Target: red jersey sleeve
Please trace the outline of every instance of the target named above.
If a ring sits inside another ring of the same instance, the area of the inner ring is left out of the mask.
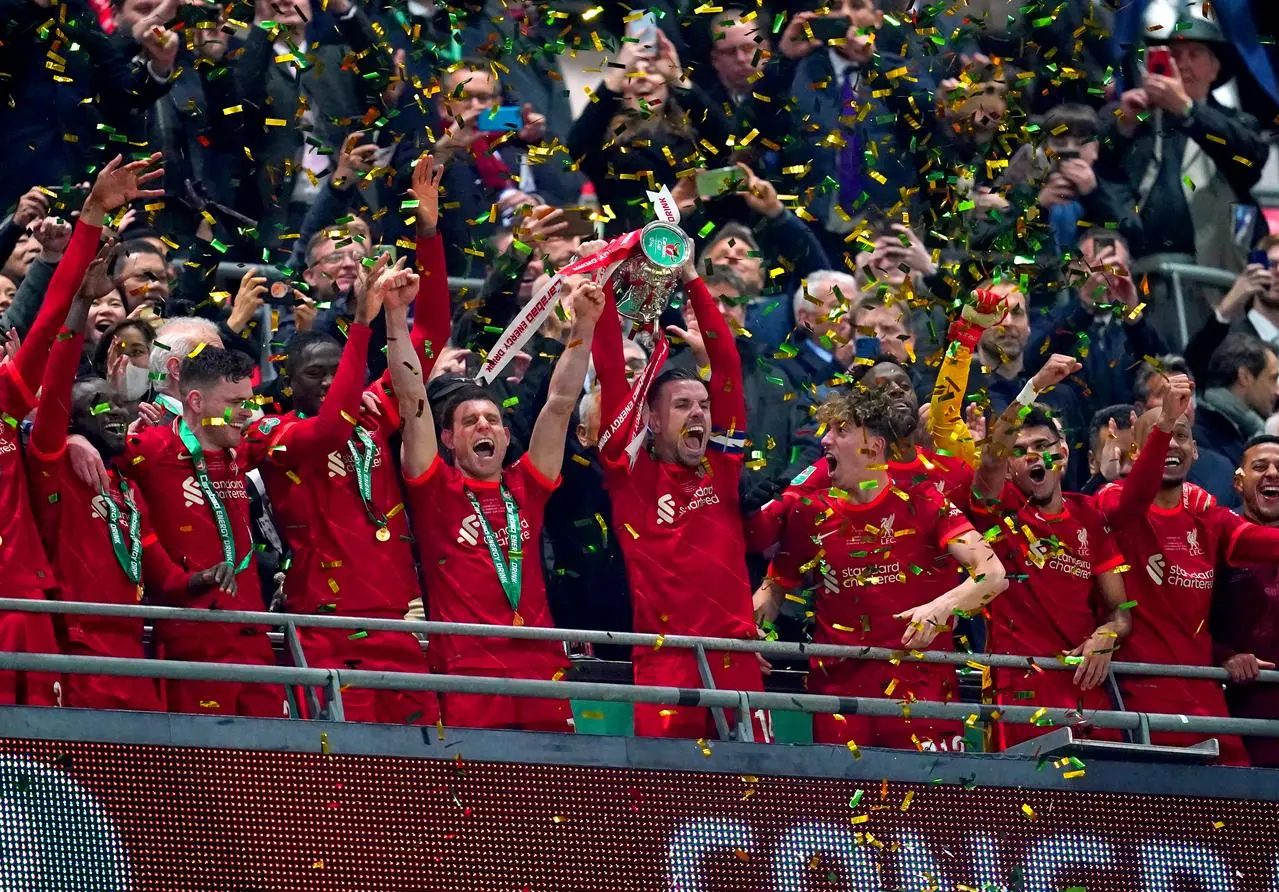
[[[1214,505],[1203,514],[1203,521],[1215,528],[1219,535],[1221,557],[1231,565],[1258,563],[1273,564],[1279,551],[1279,529],[1255,524],[1219,505]]]
[[[38,314],[17,352],[13,362],[0,369],[0,411],[16,418],[24,417],[36,402],[33,395],[49,358],[55,335],[63,325],[73,299],[83,280],[87,268],[96,255],[102,228],[78,222],[62,259],[53,275]]]
[[[1118,528],[1145,517],[1157,494],[1162,481],[1164,463],[1172,434],[1155,427],[1151,431],[1141,449],[1128,476],[1119,484],[1109,484],[1098,491],[1098,507],[1103,513],[1106,523],[1112,528]]]
[[[741,361],[732,332],[701,277],[686,283],[685,289],[703,335],[706,349],[711,365],[710,395],[713,430],[712,442],[721,450],[733,454],[741,454],[744,448],[747,419]]]
[[[438,234],[430,238],[418,238],[416,242],[417,269],[420,277],[411,332],[411,340],[421,360],[424,379],[428,379],[435,363],[448,340],[451,330],[451,296],[448,288],[446,263],[442,237]]]
[[[921,522],[930,523],[932,527],[932,540],[938,548],[944,550],[949,542],[975,530],[966,516],[948,499],[934,488],[930,486],[921,488],[911,493],[912,510]]]
[[[37,411],[28,452],[32,459],[45,464],[55,464],[65,449],[71,413],[71,398],[73,385],[84,343],[84,334],[64,330],[55,343],[45,367],[41,388],[41,398]]]
[[[622,340],[621,322],[614,300],[608,298],[597,323],[592,345],[592,358],[597,379],[600,386],[600,412],[601,426],[611,424],[621,411],[629,396]],[[625,448],[624,437],[614,436],[600,453],[602,463],[625,462]]]

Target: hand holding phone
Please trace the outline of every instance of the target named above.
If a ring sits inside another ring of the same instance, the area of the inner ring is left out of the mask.
[[[523,117],[521,107],[512,105],[503,105],[481,111],[476,122],[477,129],[482,132],[494,132],[517,131],[523,126]]]
[[[820,41],[827,42],[837,39],[845,38],[851,25],[851,19],[846,16],[822,16],[811,20],[809,26],[815,39]]]
[[[1147,49],[1146,60],[1146,68],[1148,73],[1168,77],[1174,77],[1171,50],[1165,46],[1155,46]]]
[[[746,184],[746,178],[741,169],[735,166],[728,166],[698,173],[695,178],[698,195],[702,200],[708,200],[738,191],[742,191]]]

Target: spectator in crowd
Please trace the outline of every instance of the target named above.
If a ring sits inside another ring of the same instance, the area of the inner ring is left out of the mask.
[[[812,273],[796,291],[792,302],[799,343],[787,352],[792,370],[792,378],[798,387],[815,392],[820,399],[830,386],[846,374],[850,364],[854,347],[848,311],[860,292],[856,281],[851,274],[828,270]]]
[[[91,362],[92,371],[106,380],[118,402],[134,407],[151,393],[150,368],[150,357],[156,336],[154,327],[145,319],[123,319],[106,330],[99,339],[93,350]],[[84,347],[88,349],[87,336]]]
[[[567,142],[572,157],[595,186],[599,202],[615,215],[604,228],[612,236],[639,227],[644,221],[647,186],[675,186],[678,172],[686,167],[716,168],[730,163],[726,148],[733,127],[722,111],[685,72],[674,44],[659,30],[654,47],[624,41],[614,62],[610,63],[603,81],[593,91],[593,100],[574,123]]]
[[[121,243],[114,257],[111,273],[124,300],[128,312],[132,312],[143,306],[150,306],[158,312],[163,312],[164,305],[171,293],[172,283],[171,272],[165,256],[148,241],[139,239]]]
[[[1276,621],[1276,578],[1279,568],[1273,560],[1267,562],[1218,568],[1213,596],[1210,625],[1214,644],[1214,660],[1226,669],[1232,682],[1227,688],[1227,701],[1232,717],[1272,718],[1276,715],[1275,690],[1269,685],[1255,683],[1261,670],[1274,669],[1279,658],[1279,625]],[[1243,516],[1253,523],[1271,527],[1279,523],[1279,438],[1262,434],[1247,442],[1235,484],[1243,498]],[[1247,737],[1245,741],[1250,760],[1256,767],[1279,767],[1279,751],[1271,738]]]
[[[250,160],[239,188],[239,207],[257,222],[257,240],[275,250],[283,237],[299,226],[319,187],[319,179],[330,171],[325,156],[343,147],[347,129],[371,108],[381,107],[381,88],[390,74],[390,64],[364,11],[351,0],[330,0],[325,9],[336,18],[341,40],[315,44],[308,38],[307,25],[313,14],[311,1],[287,2],[257,0],[254,24],[231,69],[243,119],[243,138]]]
[[[1080,238],[1077,259],[1072,260],[1070,275],[1075,283],[1066,289],[1065,302],[1054,311],[1032,336],[1027,352],[1027,360],[1035,367],[1045,353],[1071,353],[1078,357],[1083,366],[1080,377],[1097,403],[1105,404],[1131,401],[1133,397],[1133,370],[1145,357],[1162,355],[1168,351],[1162,339],[1137,309],[1141,301],[1130,273],[1128,248],[1122,236],[1105,229],[1091,229]]]
[[[1089,451],[1088,458],[1089,478],[1081,490],[1084,494],[1091,494],[1106,483],[1125,478],[1130,472],[1137,449],[1134,440],[1137,411],[1132,404],[1118,404],[1102,408],[1093,414],[1089,424]]]
[[[1246,334],[1229,335],[1213,355],[1203,382],[1205,389],[1198,401],[1195,423],[1195,438],[1202,452],[1218,454],[1234,467],[1239,467],[1245,442],[1264,431],[1265,420],[1274,412],[1279,392],[1279,362],[1274,351],[1257,338]]]
[[[1267,236],[1258,243],[1257,250],[1265,253],[1265,264],[1250,261],[1186,347],[1186,357],[1198,374],[1204,372],[1212,355],[1229,333],[1238,332],[1257,336],[1273,349],[1279,350],[1279,284],[1272,271],[1279,262],[1279,238]]]

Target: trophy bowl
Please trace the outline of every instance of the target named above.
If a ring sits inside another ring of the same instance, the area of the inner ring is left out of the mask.
[[[636,247],[614,272],[610,280],[619,314],[643,326],[656,322],[670,302],[673,295],[680,285],[680,269],[692,257],[693,241],[676,224],[655,220],[644,227]]]

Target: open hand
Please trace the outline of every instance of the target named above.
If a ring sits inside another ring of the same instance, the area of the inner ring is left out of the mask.
[[[951,612],[935,602],[930,602],[895,615],[895,618],[907,621],[908,627],[902,638],[902,645],[909,649],[920,649],[928,646],[938,634],[949,627]]]
[[[147,169],[161,161],[161,153],[155,153],[145,159],[124,164],[122,156],[118,155],[104,166],[96,178],[85,205],[93,205],[103,212],[111,212],[129,202],[141,198],[162,198],[165,192],[160,189],[144,189],[144,185],[163,176],[163,168]]]
[[[1085,691],[1093,689],[1103,683],[1108,673],[1113,651],[1115,650],[1117,638],[1100,633],[1094,633],[1089,639],[1071,651],[1070,656],[1080,656],[1084,659],[1077,667],[1073,677],[1074,683]]]
[[[418,203],[415,209],[418,236],[425,238],[433,237],[438,230],[439,212],[439,188],[444,166],[436,164],[434,156],[428,152],[419,157],[413,169],[411,185],[407,193]]]

